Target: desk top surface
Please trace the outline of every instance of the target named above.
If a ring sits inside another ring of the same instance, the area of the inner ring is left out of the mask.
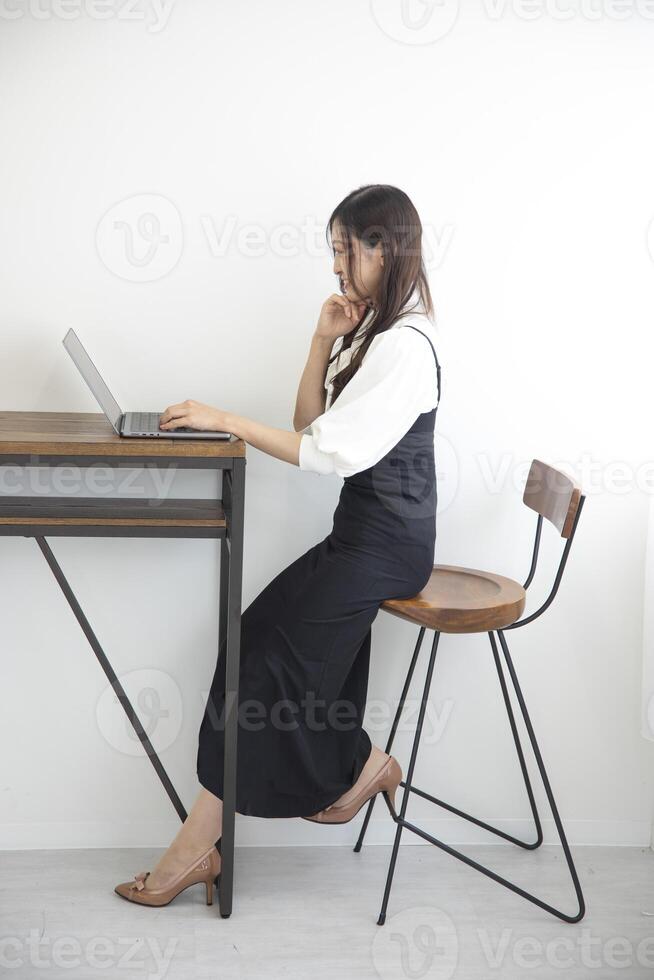
[[[42,454],[46,455],[140,457],[148,456],[179,458],[244,457],[246,444],[243,440],[233,437],[228,440],[172,439],[163,437],[142,439],[121,437],[117,435],[104,415],[100,413],[23,412],[0,412],[0,455]]]

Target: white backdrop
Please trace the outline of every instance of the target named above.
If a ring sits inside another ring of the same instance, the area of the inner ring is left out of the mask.
[[[644,738],[654,741],[654,496],[650,496],[649,514],[648,521],[644,586],[643,647],[642,710],[642,734]],[[654,818],[652,828],[652,845],[654,848]]]
[[[211,3],[34,5],[18,0],[0,13],[0,173],[3,201],[0,235],[0,385],[2,410],[96,410],[59,341],[70,325],[81,335],[125,409],[157,410],[188,396],[291,429],[295,393],[321,303],[336,285],[324,239],[325,221],[341,197],[364,182],[388,182],[406,189],[421,214],[441,341],[443,395],[438,421],[439,496],[437,561],[489,568],[525,580],[536,518],[520,501],[526,469],[535,456],[575,473],[588,496],[561,589],[552,607],[532,626],[507,634],[571,843],[649,844],[654,802],[653,746],[641,733],[644,566],[651,477],[649,432],[654,218],[652,105],[654,21],[643,4],[451,3],[430,6],[372,1]],[[167,844],[178,820],[146,758],[135,747],[84,637],[33,541],[5,537],[0,544],[2,651],[0,658],[0,848]],[[185,804],[194,800],[197,732],[217,653],[217,546],[210,542],[52,539],[52,547],[142,717]],[[487,639],[475,636],[442,639],[416,784],[466,810],[524,833],[529,814]],[[283,566],[329,532],[341,480],[306,473],[252,450],[248,451],[244,585],[245,605]],[[410,626],[380,614],[373,629],[368,732],[383,747],[394,698],[399,694],[415,636]],[[352,843],[353,827],[325,829],[302,821],[237,817],[237,844]],[[0,492],[91,493],[88,474],[50,482],[38,471],[2,473]],[[419,824],[453,842],[490,839],[415,798],[409,811]],[[541,571],[530,589],[529,612],[547,595],[563,542],[545,526]],[[179,474],[170,492],[209,496],[217,490],[214,476]],[[113,492],[136,496],[164,490],[136,472],[112,483]],[[380,803],[368,839],[387,843],[394,828]],[[394,747],[406,772],[411,724]],[[548,841],[555,839],[543,791],[537,787]]]
[[[654,740],[654,599],[653,595],[654,587],[654,498],[651,498],[650,505],[647,540],[645,583],[643,653],[643,700],[642,731],[643,737]]]

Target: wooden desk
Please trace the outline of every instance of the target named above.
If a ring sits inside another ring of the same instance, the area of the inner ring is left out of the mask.
[[[91,497],[44,497],[22,493],[12,497],[0,492],[0,535],[34,537],[152,763],[181,821],[188,816],[144,729],[47,542],[46,537],[60,536],[217,538],[220,545],[219,645],[226,639],[226,695],[223,826],[220,842],[221,872],[218,881],[220,916],[229,917],[232,909],[239,667],[245,473],[245,444],[242,440],[210,441],[161,438],[142,439],[118,437],[103,414],[83,413],[0,412],[0,465],[36,466],[125,467],[214,469],[222,471],[221,499],[153,499],[137,501],[99,495]]]

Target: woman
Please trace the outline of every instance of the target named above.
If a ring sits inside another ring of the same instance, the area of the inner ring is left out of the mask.
[[[434,346],[433,308],[420,247],[423,227],[408,195],[390,185],[367,185],[350,193],[331,214],[327,230],[341,291],[323,304],[297,394],[293,433],[191,401],[168,407],[161,417],[162,430],[186,426],[227,431],[274,457],[320,474],[336,473],[344,479],[330,534],[282,570],[242,613],[237,764],[237,812],[264,817],[302,817],[326,824],[351,819],[374,793],[385,790],[392,802],[402,774],[397,761],[372,744],[362,725],[366,701],[372,623],[385,598],[414,596],[428,581],[434,562],[436,500],[434,421],[440,394],[440,368]],[[216,844],[221,836],[225,645],[223,641],[199,734],[197,773],[203,789],[177,835],[152,872],[142,872],[114,889],[123,897],[149,906],[165,905],[191,883],[206,882],[208,903],[221,860]]]

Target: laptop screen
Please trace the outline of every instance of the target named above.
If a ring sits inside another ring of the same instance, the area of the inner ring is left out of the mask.
[[[103,411],[117,433],[119,433],[119,423],[123,413],[72,328],[70,328],[63,340],[64,346],[74,362]]]

